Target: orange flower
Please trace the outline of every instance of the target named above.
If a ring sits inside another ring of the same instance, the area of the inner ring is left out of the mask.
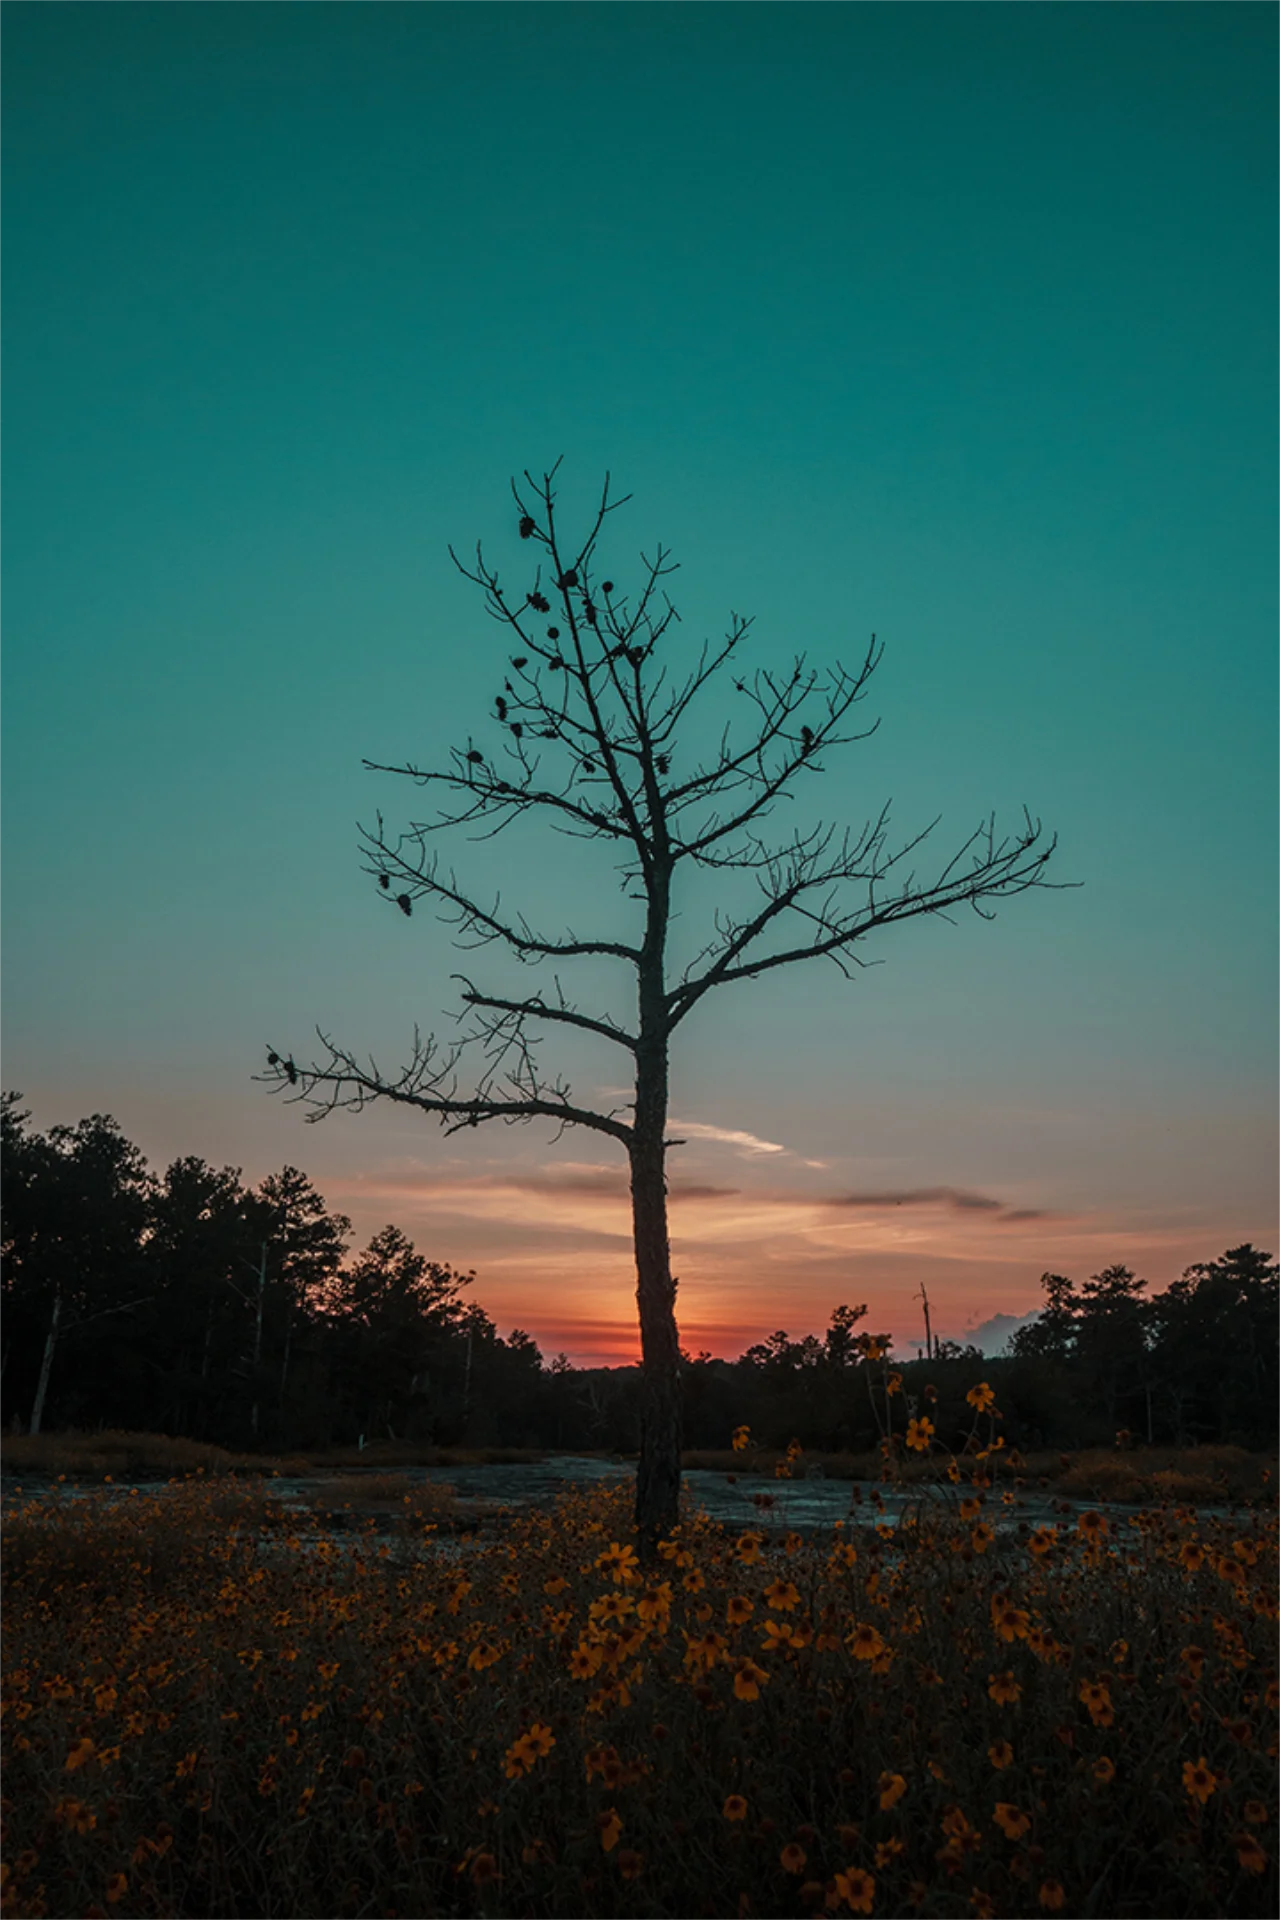
[[[761,1631],[763,1636],[762,1650],[766,1652],[775,1652],[779,1647],[788,1648],[807,1644],[808,1634],[798,1630],[791,1622],[768,1620],[763,1623]]]
[[[792,1583],[778,1579],[764,1590],[764,1599],[774,1610],[785,1611],[796,1609],[800,1601],[800,1594]]]
[[[1203,1755],[1195,1762],[1184,1762],[1182,1772],[1183,1784],[1188,1796],[1198,1801],[1203,1805],[1216,1790],[1216,1778]]]
[[[1021,1838],[1031,1827],[1030,1817],[1012,1803],[997,1803],[994,1812],[994,1819],[1008,1839],[1015,1841]]]
[[[106,1897],[108,1904],[115,1905],[122,1899],[128,1888],[128,1879],[126,1874],[118,1871],[109,1878],[106,1888]]]
[[[598,1570],[610,1572],[616,1584],[630,1584],[638,1578],[638,1561],[635,1551],[632,1547],[613,1542],[608,1549],[597,1558],[595,1565]]]
[[[991,1608],[993,1627],[998,1637],[1009,1643],[1027,1636],[1030,1616],[1027,1611],[1016,1607],[1007,1601],[993,1601]]]
[[[737,1698],[748,1702],[758,1700],[760,1685],[768,1682],[769,1674],[750,1659],[746,1658],[736,1662],[734,1682],[734,1692]]]
[[[1116,1771],[1114,1763],[1109,1757],[1104,1755],[1095,1760],[1092,1770],[1094,1779],[1100,1784],[1107,1785],[1114,1779]]]
[[[878,1784],[880,1810],[890,1810],[907,1792],[907,1784],[903,1775],[887,1771],[880,1773]]]
[[[95,1752],[94,1742],[86,1737],[80,1739],[67,1754],[64,1764],[64,1771],[75,1772],[85,1765]]]
[[[754,1612],[754,1604],[748,1597],[735,1595],[728,1600],[726,1608],[726,1616],[730,1626],[738,1626],[744,1624]]]
[[[638,1877],[643,1867],[643,1856],[633,1849],[620,1849],[616,1857],[616,1865],[623,1879],[630,1881]]]
[[[1205,1658],[1204,1652],[1200,1647],[1192,1645],[1182,1649],[1179,1656],[1181,1662],[1187,1666],[1191,1678],[1197,1680],[1201,1677]]]
[[[743,1451],[750,1445],[750,1430],[748,1425],[740,1425],[734,1429],[732,1437],[732,1446],[734,1451]]]
[[[493,1853],[482,1851],[475,1854],[471,1861],[470,1868],[471,1877],[477,1885],[486,1884],[498,1877],[497,1863]]]
[[[888,1840],[877,1844],[875,1851],[875,1864],[878,1869],[882,1869],[891,1863],[893,1859],[904,1851],[904,1843],[900,1838],[893,1837]]]
[[[725,1819],[731,1822],[737,1822],[745,1819],[748,1811],[748,1804],[745,1798],[738,1794],[730,1794],[726,1799],[723,1806],[723,1814]]]
[[[1246,1821],[1252,1824],[1264,1824],[1269,1820],[1268,1811],[1264,1803],[1257,1799],[1251,1798],[1245,1802],[1243,1809],[1243,1815]]]
[[[83,1834],[93,1830],[96,1825],[96,1815],[80,1802],[72,1798],[58,1800],[52,1811],[54,1820],[67,1825],[72,1831]]]
[[[1268,1855],[1253,1835],[1243,1832],[1236,1836],[1235,1842],[1238,1861],[1243,1868],[1250,1873],[1259,1874],[1264,1873],[1268,1860]]]
[[[623,1824],[615,1808],[611,1807],[597,1816],[597,1824],[603,1849],[607,1854],[616,1846]]]
[[[858,1867],[850,1867],[844,1872],[837,1872],[834,1877],[836,1890],[852,1912],[870,1915],[873,1910],[875,1883],[874,1877]]]
[[[1019,1700],[1022,1689],[1009,1670],[999,1675],[990,1674],[988,1691],[989,1697],[998,1704],[1011,1704]]]
[[[782,1847],[779,1858],[782,1866],[787,1873],[796,1874],[802,1872],[807,1860],[807,1855],[803,1847],[793,1841]]]
[[[1107,1685],[1103,1681],[1095,1682],[1083,1681],[1080,1686],[1078,1697],[1088,1710],[1094,1725],[1104,1727],[1111,1726],[1114,1721],[1114,1710]]]
[[[742,1565],[753,1565],[759,1560],[762,1542],[759,1535],[749,1532],[741,1535],[734,1546],[735,1557]]]
[[[985,1382],[981,1382],[966,1393],[966,1401],[978,1411],[983,1411],[993,1406],[995,1398],[993,1389]]]
[[[971,1532],[970,1539],[973,1550],[979,1554],[985,1553],[994,1542],[995,1536],[994,1531],[987,1523],[980,1523]]]
[[[1188,1573],[1196,1573],[1204,1563],[1206,1556],[1205,1549],[1196,1542],[1188,1542],[1181,1548],[1178,1558]]]
[[[873,1660],[883,1651],[885,1643],[876,1629],[867,1623],[856,1623],[853,1629],[846,1637],[846,1641],[855,1659],[867,1661]]]
[[[1002,1740],[995,1743],[988,1748],[988,1755],[992,1765],[997,1770],[1002,1770],[1010,1765],[1014,1757],[1014,1751],[1008,1740]]]
[[[1055,1879],[1048,1879],[1041,1883],[1038,1896],[1040,1905],[1048,1911],[1058,1911],[1064,1906],[1065,1894],[1060,1882]]]
[[[504,1762],[504,1770],[508,1778],[515,1779],[530,1771],[538,1758],[545,1756],[557,1742],[547,1726],[535,1722],[528,1731],[519,1736],[507,1751]]]
[[[1109,1531],[1109,1525],[1106,1519],[1095,1511],[1090,1510],[1081,1514],[1077,1522],[1077,1530],[1090,1544],[1094,1544]]]
[[[931,1437],[935,1431],[933,1422],[926,1415],[909,1420],[906,1436],[906,1444],[910,1449],[926,1453],[929,1449]]]
[[[1057,1540],[1057,1528],[1050,1525],[1042,1525],[1033,1532],[1028,1541],[1028,1548],[1036,1558],[1040,1558],[1051,1551]]]
[[[647,1624],[653,1624],[665,1621],[670,1611],[672,1597],[670,1583],[665,1581],[661,1585],[648,1587],[638,1599],[636,1606],[637,1613],[641,1620]]]

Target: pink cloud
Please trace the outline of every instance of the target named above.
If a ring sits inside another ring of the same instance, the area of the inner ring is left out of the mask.
[[[1116,1261],[1132,1266],[1159,1290],[1189,1264],[1247,1236],[1235,1225],[1114,1209],[1074,1212],[1038,1204],[1040,1194],[1003,1195],[938,1183],[830,1193],[775,1183],[759,1188],[674,1180],[671,1191],[672,1264],[680,1279],[678,1311],[684,1347],[732,1358],[779,1326],[795,1336],[823,1331],[836,1304],[867,1302],[867,1326],[893,1333],[903,1353],[923,1339],[917,1294],[922,1279],[928,1287],[935,1333],[953,1338],[996,1311],[1022,1315],[1040,1305],[1039,1274],[1050,1269],[1081,1279]],[[628,1184],[625,1166],[579,1162],[540,1168],[395,1167],[342,1187],[327,1182],[329,1201],[352,1214],[362,1237],[394,1218],[432,1257],[478,1272],[473,1295],[505,1332],[521,1325],[549,1355],[564,1349],[577,1364],[622,1364],[638,1357]]]

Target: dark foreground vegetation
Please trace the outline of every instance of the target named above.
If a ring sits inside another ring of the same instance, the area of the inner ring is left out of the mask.
[[[4,1914],[18,1916],[535,1916],[866,1915],[1271,1916],[1276,1910],[1275,1501],[1259,1474],[1252,1507],[1201,1515],[1167,1482],[1163,1502],[1108,1516],[1087,1509],[1034,1528],[1019,1518],[1028,1464],[1002,1445],[989,1383],[970,1386],[963,1452],[940,1450],[927,1413],[907,1415],[885,1356],[867,1356],[890,1446],[877,1458],[885,1478],[916,1493],[891,1525],[876,1485],[862,1490],[861,1520],[807,1539],[775,1529],[730,1534],[689,1509],[651,1567],[638,1564],[628,1485],[576,1496],[467,1543],[445,1534],[440,1506],[339,1536],[266,1497],[263,1482],[205,1473],[164,1487],[13,1499],[4,1526]],[[728,1459],[757,1460],[742,1427]],[[799,1476],[807,1462],[794,1446],[782,1470]]]
[[[106,1115],[37,1133],[14,1096],[4,1097],[4,1378],[6,1418],[24,1428],[119,1428],[256,1453],[385,1446],[549,1449],[636,1452],[642,1392],[638,1367],[575,1370],[562,1355],[547,1363],[533,1339],[518,1330],[503,1341],[485,1311],[466,1297],[473,1278],[428,1259],[393,1225],[352,1255],[349,1225],[294,1167],[247,1189],[238,1172],[187,1156],[156,1175]],[[1130,1270],[1114,1265],[1080,1284],[1046,1273],[1044,1312],[1015,1336],[1010,1357],[992,1360],[944,1341],[898,1367],[903,1404],[928,1410],[939,1439],[953,1444],[966,1428],[965,1394],[979,1362],[1000,1398],[1007,1444],[1030,1450],[1114,1447],[1117,1433],[1148,1446],[1270,1448],[1277,1437],[1278,1270],[1270,1256],[1245,1244],[1197,1266],[1154,1297]],[[837,1305],[823,1335],[777,1333],[732,1361],[682,1355],[680,1378],[685,1448],[716,1449],[735,1422],[746,1421],[764,1446],[860,1456],[881,1443],[866,1350],[886,1343],[859,1330],[865,1309]]]

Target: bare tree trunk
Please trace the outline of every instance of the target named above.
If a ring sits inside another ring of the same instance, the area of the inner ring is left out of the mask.
[[[638,1142],[632,1155],[632,1194],[638,1306],[642,1348],[641,1448],[637,1475],[636,1520],[643,1559],[653,1559],[659,1539],[671,1531],[678,1522],[681,1432],[678,1335],[674,1307],[677,1286],[671,1276],[662,1149],[660,1139],[656,1147]]]
[[[62,1295],[60,1287],[55,1293],[49,1329],[46,1339],[36,1393],[30,1421],[29,1432],[34,1435],[40,1433],[42,1417],[57,1339],[62,1305]]]
[[[285,1414],[286,1394],[287,1382],[290,1364],[294,1315],[291,1303],[287,1310],[285,1338],[280,1380],[280,1416],[283,1424]]]
[[[255,1378],[254,1395],[251,1411],[251,1426],[255,1440],[259,1434],[260,1410],[258,1396],[257,1376],[261,1361],[263,1340],[264,1304],[265,1296],[267,1255],[267,1242],[262,1244],[258,1279],[253,1364]]]
[[[637,1476],[636,1521],[642,1559],[655,1559],[658,1541],[677,1525],[679,1509],[681,1425],[678,1334],[675,1313],[676,1283],[671,1276],[665,1171],[665,1138],[668,1098],[668,1040],[663,963],[669,908],[669,874],[658,870],[650,880],[645,950],[639,971],[640,1031],[636,1059],[636,1093],[630,1159],[638,1308],[642,1353],[641,1444]]]

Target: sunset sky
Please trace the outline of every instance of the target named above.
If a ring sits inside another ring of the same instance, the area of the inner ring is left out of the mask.
[[[629,1360],[637,1349],[624,1158],[598,1135],[490,1128],[461,1139],[386,1106],[313,1125],[253,1081],[268,1041],[306,1055],[316,1026],[393,1066],[420,1027],[451,1032],[459,954],[428,916],[390,913],[359,863],[356,823],[421,817],[421,796],[361,760],[434,762],[486,729],[506,650],[447,545],[523,565],[507,482],[561,456],[564,514],[588,512],[606,468],[634,501],[610,523],[608,570],[624,584],[659,539],[675,550],[681,650],[752,613],[751,665],[859,660],[873,630],[886,647],[866,708],[877,736],[836,756],[785,818],[860,822],[889,798],[903,839],[936,816],[939,864],[989,811],[1014,825],[1024,804],[1059,835],[1055,891],[887,934],[853,982],[815,966],[710,997],[673,1058],[672,1226],[683,1344],[731,1355],[776,1328],[818,1332],[846,1300],[913,1347],[923,1282],[943,1335],[1037,1306],[1039,1275],[1128,1263],[1157,1287],[1241,1240],[1276,1248],[1275,9],[1255,4],[1044,5],[9,5],[4,6],[5,465],[4,1076],[43,1126],[109,1111],[157,1167],[187,1152],[261,1176],[299,1164],[365,1239],[392,1220],[431,1257],[475,1272],[478,1302],[578,1362]],[[606,850],[526,833],[444,857],[545,927],[626,924]],[[615,1105],[623,1056],[589,1046],[564,1053],[579,1098]],[[709,885],[679,897],[683,939],[715,911]]]

